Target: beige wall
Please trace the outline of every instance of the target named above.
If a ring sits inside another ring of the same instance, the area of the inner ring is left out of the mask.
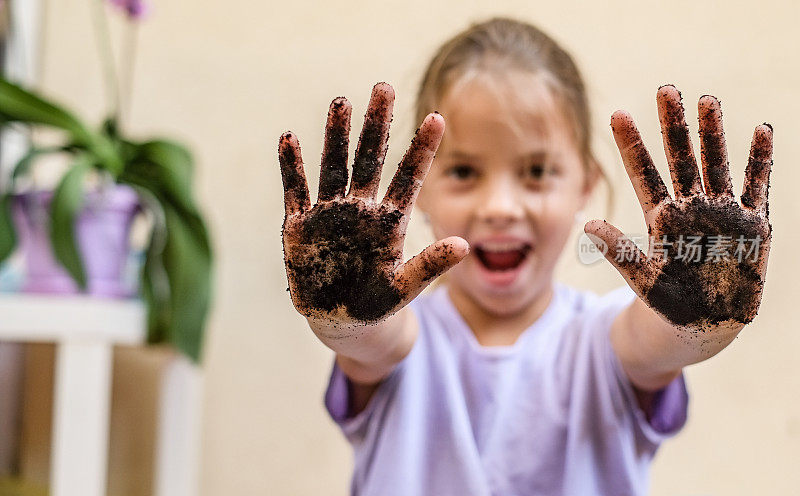
[[[797,315],[798,243],[800,124],[796,94],[800,88],[799,9],[794,2],[694,2],[552,2],[516,1],[290,2],[153,0],[153,13],[141,28],[132,128],[140,133],[168,132],[192,143],[198,159],[197,191],[210,218],[218,253],[217,298],[206,353],[207,388],[204,414],[203,495],[346,494],[351,464],[348,447],[322,409],[322,393],[332,358],[293,310],[287,296],[280,244],[282,195],[276,157],[277,136],[288,128],[298,133],[313,178],[327,106],[332,96],[347,95],[361,116],[373,82],[386,80],[397,88],[398,103],[388,163],[396,164],[413,126],[410,109],[420,71],[437,44],[473,20],[496,14],[512,15],[542,25],[574,53],[588,81],[595,117],[597,150],[616,183],[618,225],[634,233],[644,229],[640,213],[613,146],[607,124],[611,111],[622,107],[634,113],[663,173],[665,169],[654,100],[656,87],[674,81],[684,93],[691,127],[696,130],[696,99],[704,93],[715,93],[723,102],[735,184],[740,186],[752,128],[766,119],[776,128],[775,168],[771,193],[775,236],[766,291],[760,317],[721,356],[687,370],[692,397],[689,424],[677,439],[665,445],[654,464],[653,494],[790,494],[800,486],[800,364],[800,319]],[[103,100],[86,0],[49,1],[43,83],[48,90],[99,118]],[[581,268],[571,250],[565,254],[561,279],[578,286],[604,291],[623,282],[607,264]],[[418,249],[428,236],[417,224],[409,244]]]

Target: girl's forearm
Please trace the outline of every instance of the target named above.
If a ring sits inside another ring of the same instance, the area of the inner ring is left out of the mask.
[[[411,311],[405,307],[395,314],[377,324],[369,325],[332,325],[326,321],[308,318],[309,325],[320,341],[337,354],[337,363],[344,373],[354,382],[361,384],[374,384],[386,377],[403,358],[411,351],[417,336],[417,323]]]
[[[729,327],[720,327],[705,332],[687,331],[676,327],[666,321],[646,305],[641,299],[637,299],[619,315],[612,325],[611,334],[611,342],[631,382],[641,389],[653,391],[664,387],[680,374],[683,367],[703,361],[715,355],[730,344],[744,326],[740,324]]]

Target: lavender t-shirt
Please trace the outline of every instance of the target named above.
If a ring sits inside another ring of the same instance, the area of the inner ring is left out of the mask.
[[[614,317],[636,297],[626,286],[601,297],[556,284],[553,299],[543,315],[509,347],[481,347],[451,302],[444,286],[410,304],[420,324],[419,336],[411,352],[382,383],[363,412],[348,418],[348,379],[335,364],[324,403],[354,448],[355,464],[352,487],[353,495],[581,495],[638,495],[647,493],[649,465],[661,441],[677,432],[686,421],[688,397],[682,375],[656,395],[650,422],[638,406],[634,392],[611,346],[608,333]]]

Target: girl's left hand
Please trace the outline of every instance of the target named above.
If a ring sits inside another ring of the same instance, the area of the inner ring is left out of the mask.
[[[664,144],[676,196],[671,198],[643,143],[631,116],[619,110],[612,116],[611,127],[625,166],[643,210],[648,229],[650,247],[647,255],[643,254],[630,239],[606,221],[594,220],[586,224],[585,230],[644,302],[675,327],[691,331],[710,331],[724,328],[736,332],[755,318],[761,299],[771,239],[768,206],[769,176],[772,164],[773,132],[771,126],[764,124],[755,128],[743,191],[739,202],[733,195],[719,101],[712,96],[703,96],[699,101],[699,124],[703,181],[702,185],[684,115],[680,94],[674,86],[664,86],[658,90],[657,99]]]

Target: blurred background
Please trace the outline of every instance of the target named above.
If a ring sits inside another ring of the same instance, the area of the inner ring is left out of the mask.
[[[396,87],[397,99],[385,179],[399,160],[415,127],[412,108],[420,76],[437,46],[472,22],[495,16],[508,16],[535,23],[572,52],[584,74],[594,115],[595,149],[614,184],[615,210],[607,214],[602,190],[586,216],[608,218],[629,233],[645,232],[640,210],[611,138],[607,119],[616,108],[631,111],[662,174],[668,178],[655,105],[656,88],[673,82],[683,93],[690,128],[697,137],[697,98],[710,92],[722,100],[735,191],[739,194],[754,126],[766,121],[775,127],[775,150],[770,201],[774,237],[765,293],[758,318],[721,355],[686,370],[691,398],[688,426],[658,452],[652,471],[652,495],[793,493],[800,484],[800,331],[798,311],[800,183],[800,106],[799,5],[788,1],[670,2],[406,1],[286,2],[151,0],[148,14],[139,23],[128,127],[131,135],[171,135],[190,146],[197,161],[196,197],[207,218],[216,254],[214,300],[202,361],[203,391],[199,483],[201,496],[259,494],[348,494],[352,464],[350,448],[323,409],[322,400],[333,355],[319,343],[290,304],[283,265],[280,236],[283,214],[282,191],[276,153],[278,135],[289,129],[299,134],[311,187],[315,191],[326,111],[331,98],[345,94],[353,104],[353,129],[359,129],[372,84],[384,80]],[[104,117],[105,99],[89,0],[43,0],[34,87],[81,111],[93,124]],[[115,360],[109,494],[152,494],[153,411],[158,391],[151,378],[163,365],[162,354],[120,349]],[[563,253],[558,279],[578,287],[604,292],[625,283],[609,264],[581,265],[574,240]],[[46,479],[47,441],[28,436],[22,448],[30,474]],[[413,220],[406,249],[410,255],[432,241],[422,222]],[[26,406],[28,432],[44,432],[49,421]],[[45,412],[47,387],[27,383]],[[124,28],[120,19],[111,23],[115,41]]]

